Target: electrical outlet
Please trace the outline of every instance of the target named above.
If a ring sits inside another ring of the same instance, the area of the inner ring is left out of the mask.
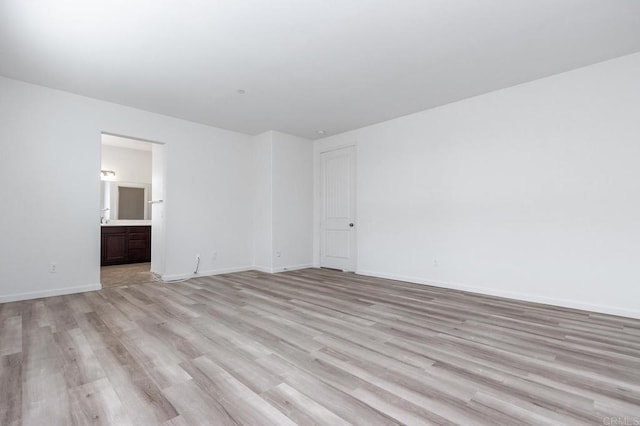
[[[277,258],[280,258],[282,253],[280,251],[276,251],[275,255],[276,255]]]
[[[49,265],[49,273],[57,273],[57,263],[53,262],[50,262]]]
[[[438,266],[439,268],[439,261],[436,259],[434,259],[433,262],[433,266],[437,268]]]
[[[213,252],[212,257],[211,257],[213,262],[215,262],[217,260],[218,254],[217,252]]]

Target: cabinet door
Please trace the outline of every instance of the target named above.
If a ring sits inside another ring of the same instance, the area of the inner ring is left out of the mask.
[[[141,262],[146,262],[150,261],[150,227],[142,228],[144,227],[133,227],[129,228],[128,249],[128,259],[130,263]]]
[[[120,233],[111,233],[102,235],[102,265],[114,264],[126,262],[128,256],[127,249],[127,236],[125,232]]]

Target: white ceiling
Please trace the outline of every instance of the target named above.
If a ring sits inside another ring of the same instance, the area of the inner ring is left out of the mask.
[[[321,129],[333,134],[616,57],[640,51],[640,0],[193,0],[172,2],[160,0],[55,0],[46,1],[0,0],[0,75],[181,118],[252,134],[275,130],[315,139]]]

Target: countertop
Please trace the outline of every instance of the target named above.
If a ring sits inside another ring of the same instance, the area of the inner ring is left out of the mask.
[[[101,227],[120,226],[151,226],[151,220],[112,220],[105,224],[101,224]]]

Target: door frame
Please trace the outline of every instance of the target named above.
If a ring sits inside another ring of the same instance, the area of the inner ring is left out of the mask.
[[[166,199],[167,183],[167,159],[168,144],[164,142],[111,132],[102,130],[99,134],[98,142],[99,148],[98,152],[99,154],[98,165],[100,166],[102,162],[102,135],[110,135],[152,144],[161,148],[162,152],[162,167],[154,171],[153,158],[154,154],[152,150],[152,177],[154,173],[160,173],[163,184],[163,201]],[[161,230],[159,241],[154,245],[152,240],[151,261],[152,265],[152,272],[157,272],[160,276],[164,274],[166,254],[166,246],[164,241],[165,229],[166,231],[165,206],[163,202],[161,215],[152,215],[152,227],[151,232],[154,233],[154,228],[160,224]],[[98,269],[97,274],[100,278],[102,231],[98,220],[95,221],[99,224],[99,231],[96,245],[98,258]],[[97,172],[98,188],[100,188],[101,178]],[[98,196],[98,205],[95,211],[100,212],[100,201]],[[153,193],[148,196],[153,200]],[[154,271],[154,262],[156,265],[156,271]],[[149,210],[154,206],[148,205]],[[158,235],[156,232],[156,240]],[[153,216],[160,216],[154,218]]]
[[[320,254],[322,241],[321,234],[322,201],[321,188],[321,156],[322,154],[347,148],[353,148],[354,157],[354,173],[355,179],[354,190],[352,195],[355,227],[354,228],[353,267],[353,272],[357,273],[358,269],[358,199],[357,195],[358,189],[357,169],[358,171],[358,144],[355,142],[347,143],[343,143],[332,145],[320,146],[321,141],[314,149],[314,229],[313,238],[314,242],[313,247],[313,267],[320,268]]]

